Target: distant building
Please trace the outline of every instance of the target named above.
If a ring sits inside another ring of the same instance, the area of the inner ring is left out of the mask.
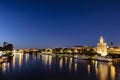
[[[109,53],[116,54],[120,54],[120,47],[111,47],[113,48],[108,48],[107,51]]]
[[[97,53],[101,54],[101,56],[106,56],[107,54],[107,45],[104,41],[103,37],[101,35],[100,40],[100,41],[97,45]]]
[[[113,42],[110,42],[110,46],[108,47],[113,48],[114,47],[113,44]]]

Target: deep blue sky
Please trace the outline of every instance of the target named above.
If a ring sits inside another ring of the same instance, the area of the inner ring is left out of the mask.
[[[38,0],[0,0],[0,42],[1,46],[4,41],[7,41],[14,44],[15,48],[39,48],[60,47],[71,47],[77,45],[91,45],[95,46],[96,44],[99,40],[100,35],[104,35],[103,36],[108,45],[110,41],[113,41],[115,45],[120,45],[120,2],[118,1],[112,0],[114,1],[106,0],[77,0],[48,0],[42,0],[44,1]]]

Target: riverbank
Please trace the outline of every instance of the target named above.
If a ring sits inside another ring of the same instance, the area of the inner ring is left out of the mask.
[[[94,56],[83,55],[73,54],[75,55],[71,54],[41,54],[44,55],[52,55],[57,57],[58,58],[66,57],[71,58],[77,59],[80,60],[93,60],[102,61],[109,62],[116,61],[120,61],[120,58],[113,58],[109,56],[104,56],[106,57],[100,56],[96,56],[98,55]]]
[[[11,54],[7,55],[2,55],[0,58],[0,63],[2,63],[10,61],[14,55],[12,52]]]

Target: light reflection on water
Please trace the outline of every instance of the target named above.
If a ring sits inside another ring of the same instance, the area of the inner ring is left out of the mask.
[[[85,79],[102,80],[120,80],[120,74],[119,76],[120,72],[120,64],[115,64],[106,62],[102,62],[93,60],[91,61],[83,60],[79,60],[71,58],[65,57],[54,57],[51,55],[37,55],[37,56],[36,58],[34,54],[33,55],[17,53],[17,54],[14,55],[13,59],[9,62],[0,64],[0,72],[4,73],[11,74],[10,70],[11,71],[13,71],[16,73],[14,74],[19,73],[15,70],[24,70],[24,66],[25,65],[27,65],[27,68],[25,68],[26,69],[31,67],[31,65],[33,69],[35,65],[36,66],[39,66],[36,68],[41,69],[43,69],[44,71],[44,66],[47,71],[47,69],[51,71],[52,74],[53,69],[56,69],[57,73],[56,74],[60,75],[63,74],[64,70],[66,70],[67,75],[68,73],[70,74],[74,73],[75,75],[79,75],[77,78],[79,79],[79,78],[83,77],[83,74],[86,78]],[[38,62],[36,65],[35,63],[37,59],[38,61]],[[60,69],[61,73],[59,74],[58,73]],[[82,70],[84,72],[81,72],[81,68]],[[31,64],[34,63],[34,65]],[[33,59],[33,63],[32,61]],[[26,74],[28,74],[27,72]],[[78,74],[82,74],[80,75]],[[88,72],[85,72],[86,71]]]
[[[74,58],[70,58],[69,65],[69,72],[71,72],[72,64],[73,60],[72,59]]]
[[[60,70],[62,70],[63,64],[63,58],[60,58],[59,64]]]
[[[88,74],[90,74],[90,64],[88,64]]]
[[[45,65],[46,69],[48,65],[49,69],[51,69],[52,61],[52,56],[50,55],[44,55],[40,56],[42,57],[42,63]]]
[[[77,63],[75,63],[74,67],[75,65],[75,69],[74,69],[76,73],[77,71]]]
[[[23,57],[23,53],[20,53],[19,56],[19,67],[21,68]]]
[[[5,72],[9,71],[9,63],[3,63],[2,65],[2,69],[3,73],[7,73]]]
[[[25,56],[26,64],[28,62],[29,58],[29,54],[26,54]]]
[[[106,63],[99,64],[98,62],[98,73],[100,80],[107,80],[108,74],[109,65]]]
[[[111,73],[110,77],[111,75],[111,80],[115,80],[116,72],[115,68],[112,64],[110,67],[110,75]]]
[[[49,69],[51,69],[52,61],[52,56],[50,54],[49,59]]]

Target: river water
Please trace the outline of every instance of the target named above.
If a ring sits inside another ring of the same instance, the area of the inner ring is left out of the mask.
[[[71,58],[65,57],[61,57],[61,58],[49,55],[31,54],[32,55],[28,54],[16,53],[11,61],[4,63],[0,64],[0,80],[120,80],[120,62],[104,62],[92,60],[93,61],[83,60],[79,60]]]

